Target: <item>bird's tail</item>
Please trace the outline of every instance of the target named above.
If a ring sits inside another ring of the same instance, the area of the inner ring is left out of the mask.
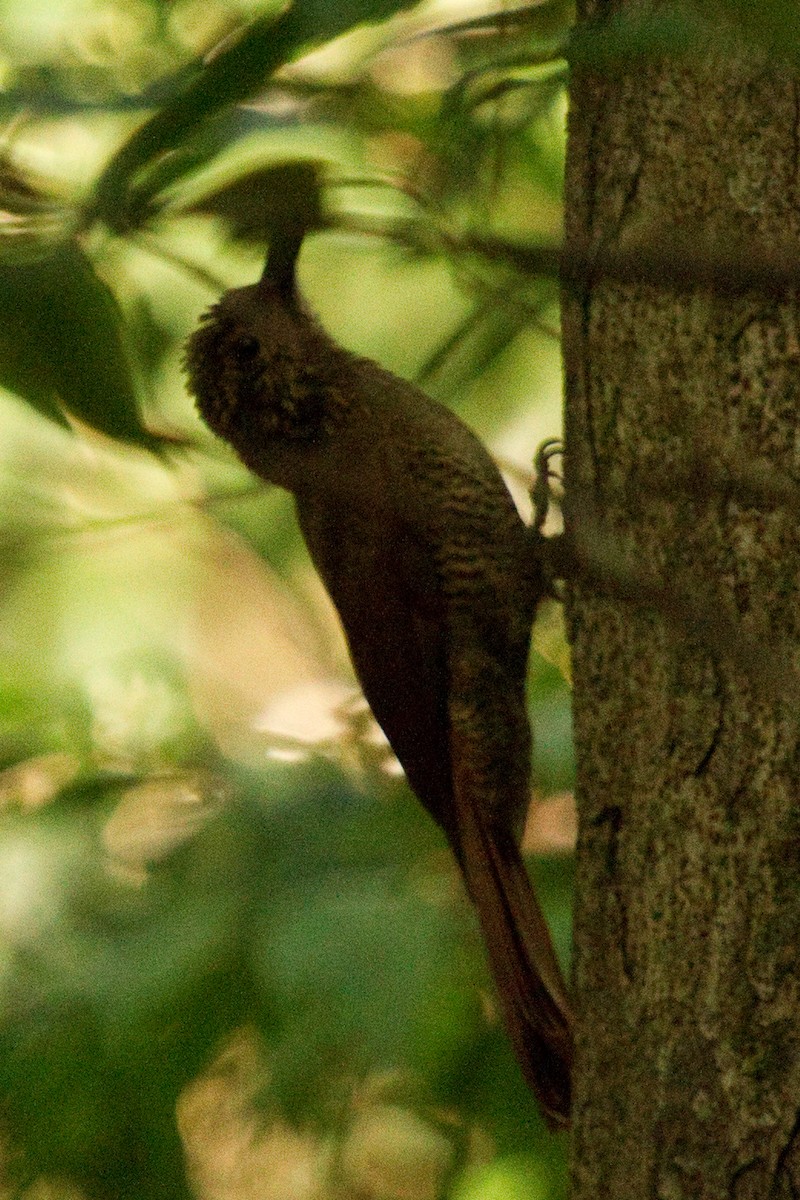
[[[569,1123],[571,1100],[571,1074],[573,1055],[573,1020],[563,978],[542,913],[513,834],[488,823],[469,806],[464,806],[457,855],[481,925],[505,1023],[526,1081],[535,1094],[551,1127],[566,1127]]]

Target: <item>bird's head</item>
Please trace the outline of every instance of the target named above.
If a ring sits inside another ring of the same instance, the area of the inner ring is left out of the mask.
[[[309,443],[324,437],[343,409],[343,397],[336,381],[340,351],[306,313],[273,284],[264,280],[252,286],[230,290],[202,317],[201,324],[187,342],[185,361],[189,389],[195,395],[200,413],[212,430],[242,451],[242,439],[252,443]]]

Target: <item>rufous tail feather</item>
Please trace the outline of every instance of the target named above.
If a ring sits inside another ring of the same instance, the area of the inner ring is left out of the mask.
[[[524,1075],[552,1127],[564,1127],[569,1125],[573,1052],[573,1019],[561,971],[553,949],[550,934],[528,876],[522,857],[511,832],[493,829],[468,805],[464,805],[458,856],[481,925],[505,1023]]]

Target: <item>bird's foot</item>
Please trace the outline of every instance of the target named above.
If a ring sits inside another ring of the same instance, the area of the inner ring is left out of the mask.
[[[551,459],[563,455],[563,442],[555,437],[546,440],[539,446],[534,459],[535,479],[530,493],[533,506],[533,528],[541,534],[549,512],[551,496],[550,480],[555,479],[561,482],[561,476],[552,470],[550,465]]]
[[[551,468],[551,459],[563,455],[563,441],[554,437],[543,442],[538,449],[534,459],[535,479],[530,494],[533,506],[533,521],[530,532],[532,540],[535,544],[535,553],[543,571],[545,582],[545,593],[559,600],[563,599],[556,581],[563,577],[563,554],[565,547],[565,534],[557,534],[545,537],[543,530],[549,513],[552,496],[551,480],[561,481],[561,476]]]

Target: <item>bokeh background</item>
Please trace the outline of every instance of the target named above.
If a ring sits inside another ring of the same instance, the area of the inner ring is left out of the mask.
[[[201,314],[224,288],[254,281],[270,236],[264,213],[312,203],[322,214],[299,263],[305,298],[332,335],[450,403],[489,445],[526,513],[535,447],[561,429],[557,286],[512,268],[505,247],[560,239],[568,3],[297,3],[299,25],[269,43],[270,4],[250,0],[1,0],[0,15],[0,540],[0,1189],[6,1196],[317,1200],[542,1200],[564,1194],[564,1144],[545,1130],[500,1027],[476,923],[443,838],[417,804],[356,688],[332,608],[306,558],[288,496],[253,479],[201,425],[182,382],[182,345]],[[535,791],[525,846],[561,955],[568,967],[573,809],[567,654],[558,605],[547,604],[537,624],[528,695],[535,736]],[[125,158],[136,130],[149,120],[154,137]],[[265,44],[280,68],[271,79],[256,67]]]

